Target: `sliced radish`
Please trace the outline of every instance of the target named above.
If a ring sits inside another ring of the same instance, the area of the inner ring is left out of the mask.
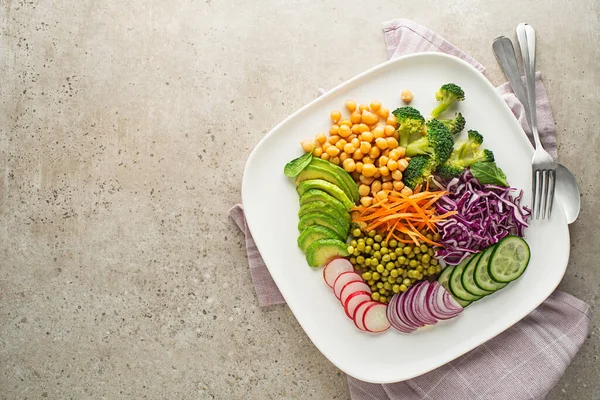
[[[335,296],[339,299],[343,288],[349,283],[354,282],[363,282],[362,277],[358,274],[352,271],[350,272],[344,272],[339,275],[336,279],[333,286]]]
[[[357,307],[353,316],[354,322],[358,329],[363,330],[361,331],[366,331],[366,328],[364,327],[363,320],[363,316],[366,310],[371,306],[380,303],[370,300],[372,301],[368,301],[361,304]]]
[[[354,312],[359,305],[364,302],[370,301],[371,297],[369,293],[365,291],[357,291],[359,292],[354,292],[349,295],[346,299],[344,303],[344,309],[348,318],[352,319]]]
[[[333,288],[334,283],[337,278],[341,273],[350,271],[354,271],[354,268],[350,261],[344,258],[334,258],[326,264],[323,270],[323,274],[325,282],[331,287]]]
[[[394,295],[388,304],[387,311],[387,316],[390,323],[392,327],[399,331],[403,333],[410,333],[416,329],[408,325],[402,320],[398,314],[397,306],[398,302],[401,298],[402,294],[400,293],[395,295]]]
[[[353,281],[346,284],[340,293],[340,297],[339,298],[343,306],[349,295],[355,292],[363,291],[371,293],[371,289],[366,283],[362,282]]]
[[[366,330],[375,333],[382,332],[390,328],[390,324],[387,317],[387,305],[379,303],[371,306],[367,308],[363,315],[363,324]]]

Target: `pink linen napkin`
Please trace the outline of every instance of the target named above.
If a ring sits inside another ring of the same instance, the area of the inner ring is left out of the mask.
[[[350,395],[353,400],[424,399],[542,399],[557,382],[587,337],[591,323],[591,309],[586,303],[568,294],[556,291],[541,306],[521,321],[500,335],[459,358],[433,371],[407,381],[384,385],[367,383],[348,376]],[[383,24],[389,58],[420,52],[443,52],[465,60],[483,73],[485,69],[480,63],[432,31],[408,19],[397,19]],[[230,209],[230,215],[245,235],[251,276],[261,307],[285,302],[269,273],[258,251],[247,226],[241,204]],[[536,76],[537,110],[540,136],[546,149],[556,158],[557,150],[553,118],[545,89],[539,72]],[[509,84],[505,83],[497,88],[532,141],[530,131],[526,121],[523,106],[512,92]]]

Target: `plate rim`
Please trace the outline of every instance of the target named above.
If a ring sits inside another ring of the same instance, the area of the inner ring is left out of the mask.
[[[504,106],[504,112],[512,118],[507,118],[514,127],[523,133],[519,138],[528,153],[532,156],[534,151],[522,128],[509,107],[493,85],[481,72],[467,62],[455,56],[438,52],[420,52],[394,58],[379,64],[349,79],[314,99],[288,116],[274,127],[259,141],[250,154],[245,164],[242,181],[242,204],[244,204],[245,194],[248,192],[246,188],[248,184],[247,179],[249,169],[261,148],[274,133],[289,121],[317,103],[325,101],[356,81],[392,64],[399,63],[415,58],[437,58],[448,59],[465,67],[476,73],[477,78],[492,91]],[[286,304],[291,310],[294,317],[314,346],[334,365],[348,375],[360,380],[371,383],[382,384],[400,382],[420,376],[449,363],[473,350],[511,328],[537,308],[552,294],[566,273],[570,256],[570,240],[569,229],[561,202],[557,201],[553,206],[561,208],[553,213],[561,215],[561,224],[563,221],[567,231],[567,251],[565,265],[561,267],[561,279],[552,287],[548,286],[548,291],[539,302],[534,302],[534,307],[530,309],[522,316],[512,321],[502,330],[482,340],[477,341],[473,347],[459,354],[451,356],[446,360],[440,363],[434,363],[429,367],[416,373],[410,373],[396,380],[378,380],[357,376],[344,370],[329,356],[329,352],[316,343],[308,333],[303,325],[296,316],[296,306],[289,303],[285,293],[281,292]],[[264,262],[273,280],[278,287],[278,278],[272,274],[271,268]],[[254,238],[253,229],[249,220],[246,225]],[[255,238],[256,249],[261,253],[261,246]]]

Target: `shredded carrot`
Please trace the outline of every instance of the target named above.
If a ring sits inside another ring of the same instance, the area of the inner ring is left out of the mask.
[[[425,190],[421,187],[417,188],[411,196],[400,193],[400,197],[391,195],[378,201],[369,207],[356,207],[352,210],[360,213],[353,213],[353,221],[361,223],[365,226],[367,231],[375,229],[386,233],[386,241],[392,238],[404,243],[414,243],[418,245],[420,241],[435,246],[441,245],[429,239],[421,231],[425,230],[436,233],[437,229],[435,223],[440,222],[452,215],[456,214],[456,210],[438,216],[434,207],[435,202],[448,193],[444,191],[429,192],[429,181]]]

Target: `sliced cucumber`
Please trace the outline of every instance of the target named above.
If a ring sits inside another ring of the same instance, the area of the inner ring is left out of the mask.
[[[448,284],[448,282],[452,273],[452,272],[455,267],[453,266],[446,266],[438,278],[438,283],[448,291],[452,294],[449,289]],[[470,301],[466,301],[455,297],[455,299],[463,308],[467,306],[472,302]]]
[[[527,267],[530,259],[530,250],[526,241],[519,237],[515,236],[507,236],[497,244],[491,256],[488,266],[488,272],[491,278],[498,282],[507,283],[515,280],[521,276]]]
[[[461,277],[461,282],[466,291],[473,295],[480,296],[485,296],[493,293],[493,291],[489,291],[479,288],[476,284],[474,280],[474,275],[475,269],[482,255],[481,252],[472,256],[470,260],[464,270]]]
[[[482,296],[473,295],[466,290],[462,284],[462,275],[464,270],[471,259],[470,257],[464,260],[459,264],[455,267],[451,274],[450,278],[448,282],[450,291],[454,297],[467,301],[474,301],[479,300]]]
[[[508,283],[502,283],[494,281],[490,276],[488,272],[488,266],[491,255],[495,248],[495,245],[489,247],[483,251],[475,269],[474,277],[475,283],[479,288],[490,291],[496,291],[505,287]]]

